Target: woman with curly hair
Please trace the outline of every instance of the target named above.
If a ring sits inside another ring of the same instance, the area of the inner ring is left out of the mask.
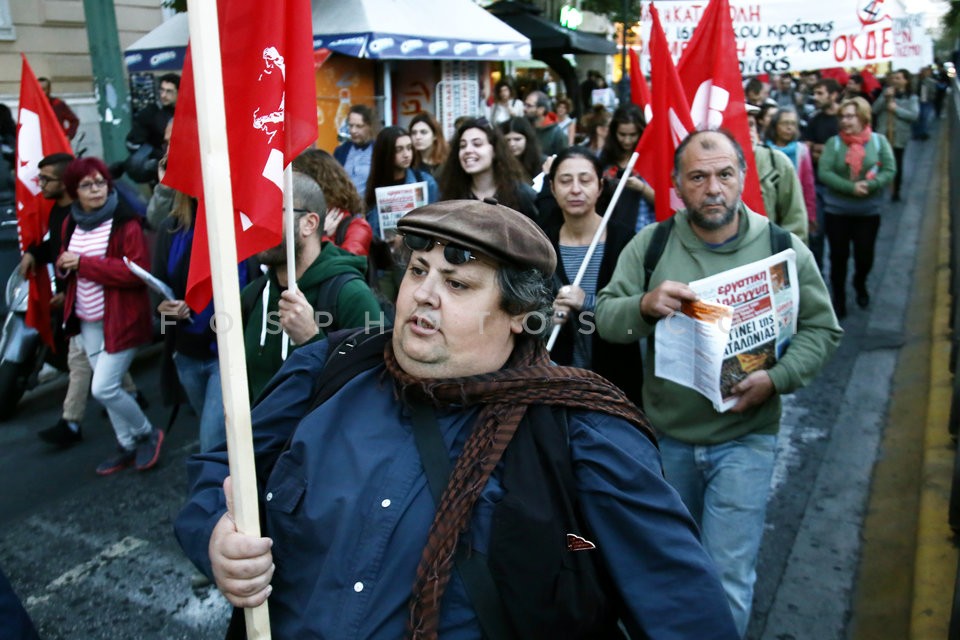
[[[327,152],[319,149],[308,149],[299,155],[293,162],[294,170],[312,177],[322,188],[328,206],[324,226],[324,240],[332,242],[339,247],[356,255],[365,256],[369,254],[373,233],[369,223],[365,219],[362,213],[364,209],[363,202],[349,176],[337,160]]]
[[[521,165],[525,173],[525,180],[530,183],[533,178],[541,173],[545,157],[541,150],[536,134],[529,120],[524,117],[514,117],[499,124],[498,127],[504,137],[511,152]]]
[[[523,101],[518,98],[514,84],[511,78],[504,77],[495,83],[493,94],[493,101],[488,110],[488,119],[495,124],[505,121],[512,117],[522,117],[524,114],[524,106]]]
[[[449,153],[449,147],[440,125],[434,117],[427,112],[420,112],[411,119],[409,129],[415,152],[415,158],[416,168],[428,172],[432,175],[436,174],[439,166],[445,162]]]
[[[538,212],[535,203],[537,193],[524,181],[522,168],[510,151],[502,134],[485,117],[465,119],[460,125],[451,141],[451,147],[457,155],[444,164],[439,179],[440,190],[443,200],[462,199],[478,199],[495,198],[499,203],[519,211],[537,222]]]
[[[412,168],[414,156],[412,138],[405,128],[394,126],[389,126],[380,131],[374,143],[370,173],[368,178],[365,202],[368,209],[367,220],[376,235],[380,236],[379,212],[376,199],[376,189],[382,187],[425,182],[427,186],[428,203],[436,202],[439,196],[436,181],[430,173]]]

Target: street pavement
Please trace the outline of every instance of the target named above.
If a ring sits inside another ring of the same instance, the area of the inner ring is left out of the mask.
[[[196,448],[197,418],[185,408],[167,440],[158,469],[141,473],[127,471],[102,479],[93,474],[94,466],[112,450],[112,432],[95,401],[88,406],[83,443],[66,451],[51,451],[34,434],[58,419],[65,383],[61,378],[27,394],[15,418],[0,426],[0,562],[45,639],[83,638],[93,640],[122,638],[207,640],[222,637],[230,609],[213,587],[192,589],[193,569],[180,553],[171,525],[185,494],[184,459]],[[939,177],[934,137],[929,143],[912,143],[907,153],[904,203],[886,205],[878,241],[876,266],[871,277],[872,305],[866,312],[852,304],[843,325],[846,333],[836,356],[811,386],[785,398],[782,431],[759,564],[754,614],[747,636],[752,640],[846,640],[854,607],[863,526],[874,464],[880,451],[899,352],[909,331],[905,319],[924,215]],[[159,406],[157,348],[134,364],[134,377],[150,401],[149,417],[157,424],[166,424],[168,410]]]

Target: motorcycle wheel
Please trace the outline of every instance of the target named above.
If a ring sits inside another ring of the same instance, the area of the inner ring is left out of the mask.
[[[25,390],[26,380],[22,374],[18,363],[10,362],[2,362],[0,366],[0,420],[6,420],[13,416],[17,409],[17,405]]]

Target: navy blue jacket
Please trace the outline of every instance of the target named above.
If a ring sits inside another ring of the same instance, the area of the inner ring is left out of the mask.
[[[290,448],[281,455],[261,490],[265,511],[265,535],[272,537],[275,567],[270,602],[273,634],[283,638],[395,639],[404,635],[411,589],[435,509],[413,437],[408,411],[394,396],[393,383],[381,365],[356,377],[301,422],[310,402],[313,386],[326,358],[326,340],[302,347],[292,354],[272,384],[273,390],[253,410],[254,444],[259,460],[281,449],[295,428]],[[727,602],[711,564],[698,541],[696,528],[677,495],[663,479],[657,448],[645,435],[624,420],[595,412],[570,412],[568,427],[570,450],[583,514],[595,536],[596,550],[601,555],[625,603],[624,623],[633,637],[720,639],[737,638]],[[225,451],[193,456],[188,464],[192,496],[176,521],[176,535],[189,558],[207,574],[212,574],[207,552],[211,531],[226,510],[221,485],[228,472]],[[456,571],[441,602],[439,635],[446,639],[480,639],[478,621]],[[499,467],[481,493],[468,534],[470,543],[482,554],[488,551],[493,510],[504,494]],[[462,448],[478,410],[439,411],[437,417],[453,463]]]

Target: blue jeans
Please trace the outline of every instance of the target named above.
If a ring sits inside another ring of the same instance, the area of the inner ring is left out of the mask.
[[[766,507],[775,457],[776,435],[749,434],[740,438],[719,445],[691,445],[664,436],[659,439],[662,462],[666,479],[677,491],[700,528],[703,546],[716,565],[740,635],[744,636],[749,622],[756,574],[756,560],[763,532]]]
[[[186,356],[181,353],[174,353],[174,361],[180,382],[187,394],[189,402],[200,418],[199,436],[201,453],[210,451],[217,445],[225,441],[225,422],[221,386],[219,363],[217,357],[201,360]]]

